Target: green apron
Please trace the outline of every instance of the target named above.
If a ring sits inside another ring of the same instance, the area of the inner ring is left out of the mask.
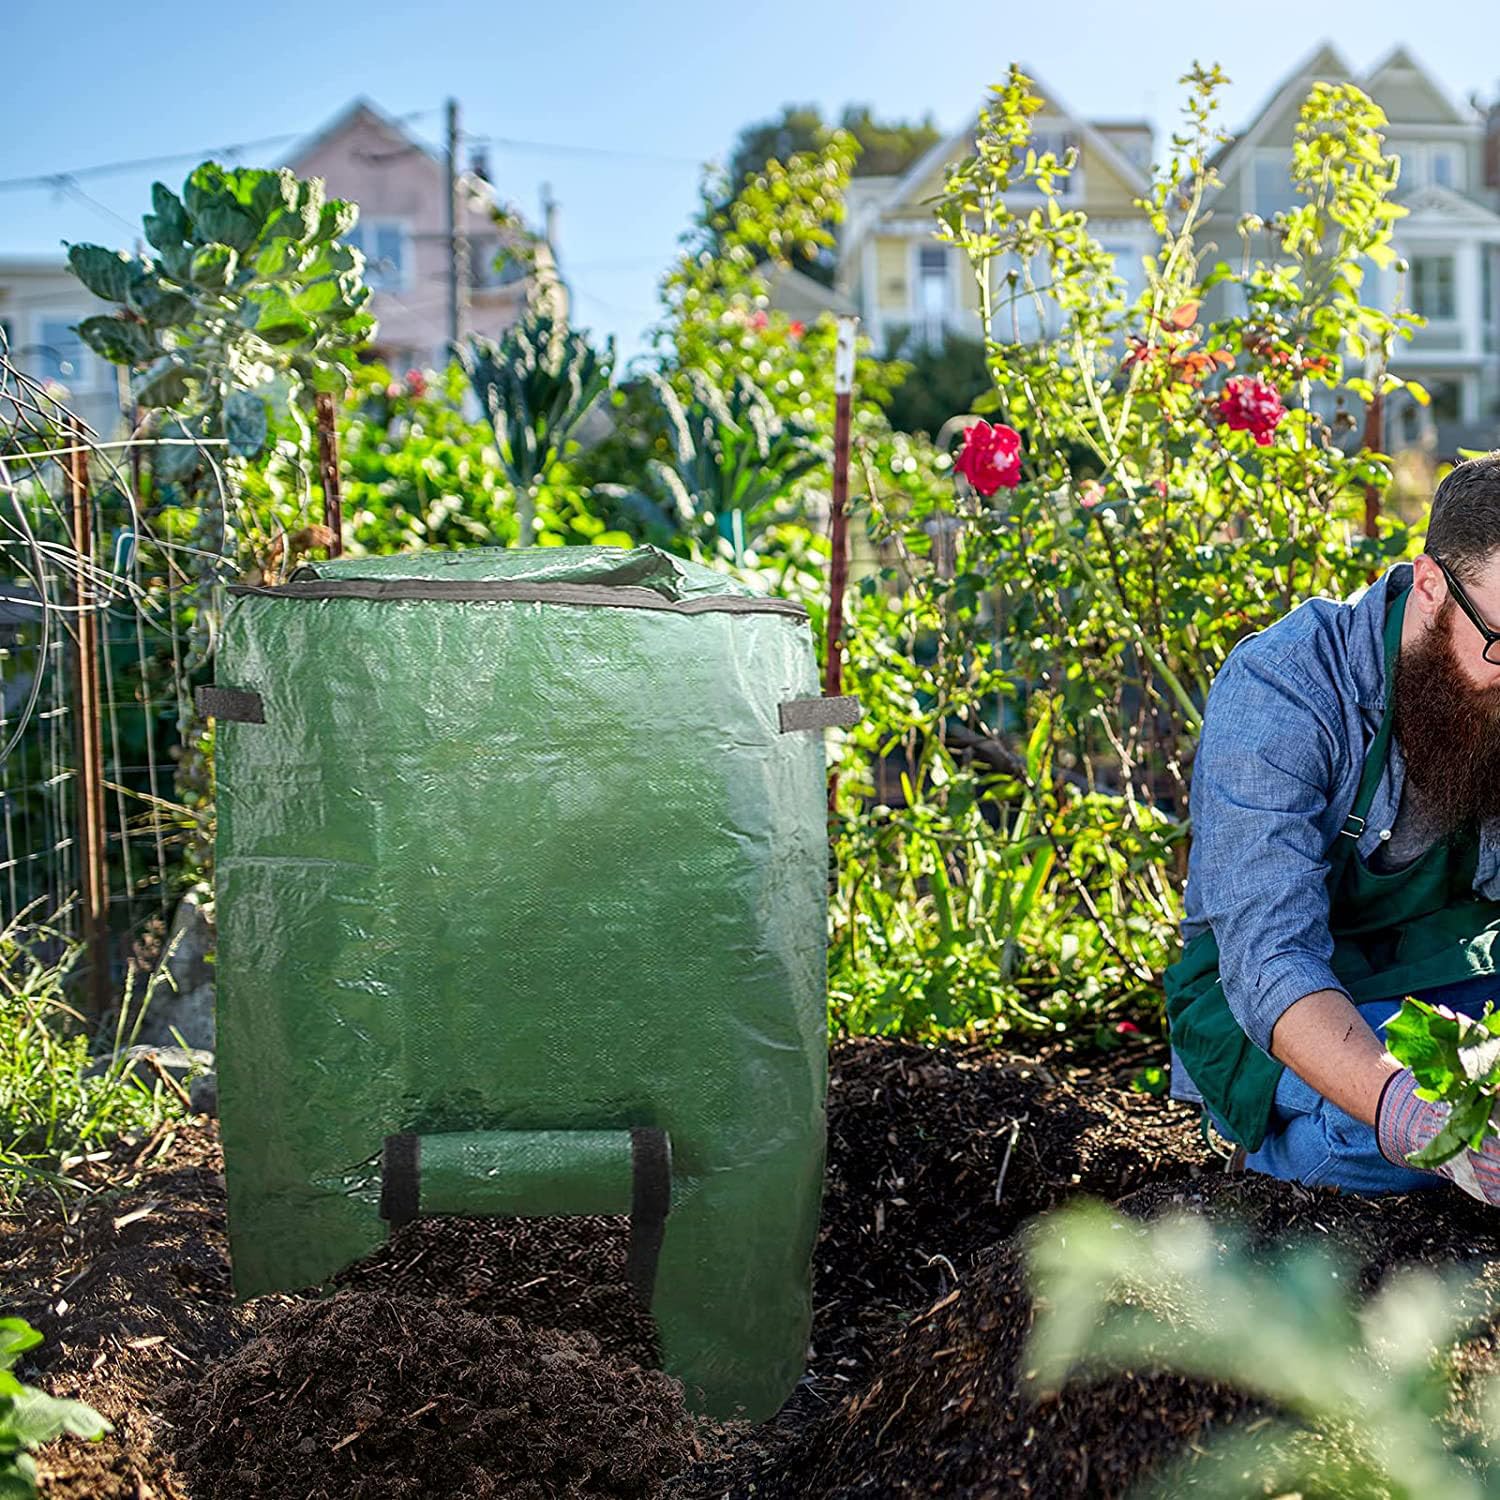
[[[1364,762],[1356,802],[1329,854],[1330,932],[1335,941],[1330,965],[1357,1005],[1497,973],[1500,903],[1476,895],[1472,888],[1479,850],[1478,829],[1472,826],[1436,844],[1412,864],[1387,875],[1371,871],[1354,852],[1386,763],[1393,725],[1394,690],[1388,688],[1384,715]],[[1220,980],[1218,946],[1210,928],[1187,943],[1179,959],[1164,972],[1164,984],[1172,1044],[1205,1102],[1237,1143],[1255,1151],[1266,1133],[1276,1087],[1284,1065],[1253,1044],[1230,1012]],[[1408,588],[1388,608],[1384,639],[1387,684],[1392,684]]]

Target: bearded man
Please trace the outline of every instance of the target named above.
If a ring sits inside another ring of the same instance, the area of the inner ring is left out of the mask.
[[[1449,1107],[1417,1098],[1414,1077],[1384,1049],[1383,1030],[1407,994],[1473,1016],[1500,995],[1500,531],[1499,451],[1455,466],[1435,491],[1424,552],[1343,603],[1315,598],[1234,648],[1210,691],[1189,794],[1193,830],[1180,957],[1164,976],[1173,1045],[1172,1093],[1202,1102],[1220,1131],[1237,1144],[1235,1163],[1272,1176],[1368,1194],[1406,1191],[1450,1180],[1482,1200],[1500,1204],[1500,1143],[1493,1138],[1432,1172],[1412,1168],[1406,1158],[1436,1137]]]

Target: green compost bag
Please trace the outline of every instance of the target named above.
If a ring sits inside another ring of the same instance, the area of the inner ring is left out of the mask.
[[[422,1214],[630,1213],[630,1276],[655,1316],[664,1360],[700,1411],[762,1419],[778,1408],[803,1373],[825,1149],[827,857],[823,728],[848,700],[820,700],[808,617],[801,608],[649,547],[437,551],[303,565],[283,586],[228,586],[214,684],[199,701],[215,717],[218,1069],[236,1296],[313,1287],[384,1242],[392,1227]]]

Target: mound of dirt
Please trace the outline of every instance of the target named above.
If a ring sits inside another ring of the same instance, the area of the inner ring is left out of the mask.
[[[1150,1472],[1230,1427],[1260,1420],[1270,1410],[1263,1402],[1216,1383],[1160,1373],[1130,1372],[1105,1379],[1073,1380],[1057,1395],[1036,1401],[1025,1392],[1019,1360],[1033,1319],[1018,1240],[1010,1240],[982,1256],[965,1282],[910,1321],[874,1380],[756,1472],[758,1500],[849,1500],[860,1497],[940,1494],[953,1500],[999,1500],[1003,1497],[1121,1496]],[[1260,1177],[1216,1174],[1191,1185],[1161,1183],[1121,1199],[1119,1209],[1145,1219],[1171,1209],[1200,1213],[1211,1221],[1234,1222],[1267,1249],[1298,1239],[1324,1239],[1359,1268],[1365,1294],[1397,1266],[1466,1263],[1482,1267],[1500,1258],[1500,1224],[1493,1211],[1448,1190],[1377,1201],[1309,1189]],[[1493,1368],[1494,1333],[1488,1328],[1465,1346],[1462,1365]]]
[[[596,1497],[646,1500],[662,1474],[683,1467],[696,1453],[679,1382],[603,1352],[594,1336],[528,1327],[512,1317],[482,1317],[451,1299],[395,1295],[361,1288],[291,1307],[268,1320],[257,1338],[166,1399],[179,1411],[179,1457],[199,1500],[256,1500],[294,1494],[307,1500],[394,1500],[433,1494],[465,1500],[592,1500]]]
[[[397,1230],[382,1247],[333,1278],[336,1286],[371,1287],[405,1295],[450,1296],[482,1315],[507,1315],[537,1326],[592,1333],[609,1352],[652,1368],[660,1359],[654,1321],[632,1291],[627,1276],[628,1216],[533,1220],[447,1217],[415,1220]]]

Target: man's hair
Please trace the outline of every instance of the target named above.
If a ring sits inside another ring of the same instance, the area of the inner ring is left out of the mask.
[[[1500,448],[1485,455],[1459,462],[1440,483],[1433,497],[1424,551],[1446,564],[1462,582],[1474,581],[1487,559],[1500,548]]]

